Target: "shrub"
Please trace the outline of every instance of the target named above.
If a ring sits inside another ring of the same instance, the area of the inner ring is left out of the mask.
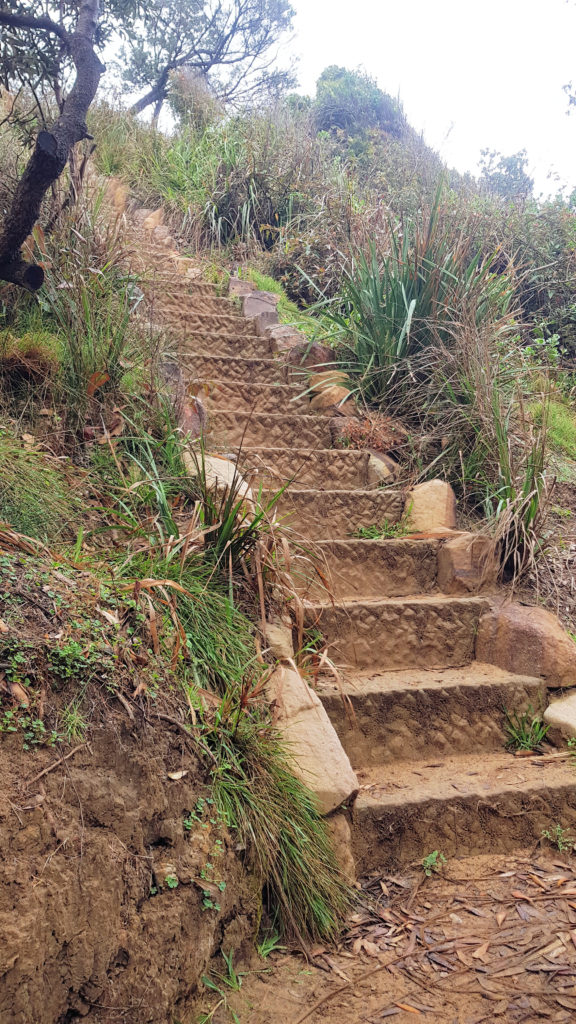
[[[371,77],[360,71],[350,71],[342,67],[330,66],[323,71],[318,80],[315,100],[313,104],[313,116],[317,130],[326,131],[337,129],[354,134],[370,128],[379,128],[394,135],[401,134],[406,127],[406,122],[400,104],[380,89]]]

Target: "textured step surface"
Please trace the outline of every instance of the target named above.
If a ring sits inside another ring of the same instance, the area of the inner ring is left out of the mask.
[[[380,488],[369,490],[328,490],[296,489],[292,487],[282,494],[277,503],[278,514],[286,518],[286,523],[299,535],[312,540],[345,539],[362,527],[368,527],[385,522],[396,523],[402,516],[405,498],[404,491],[388,488]]]
[[[378,768],[366,768],[358,772],[361,789],[354,808],[354,850],[359,870],[392,869],[419,861],[434,849],[443,852],[447,857],[506,852],[520,846],[530,847],[540,839],[542,830],[560,822],[567,828],[576,824],[576,792],[574,767],[566,759],[542,760],[536,765],[532,759],[517,758],[510,754],[485,752],[480,756],[449,756],[440,760],[400,761]]]
[[[218,410],[232,411],[246,413],[252,412],[277,414],[281,413],[292,414],[296,412],[309,413],[310,409],[309,399],[301,396],[299,389],[285,383],[268,384],[260,383],[249,383],[228,380],[216,383],[206,387],[205,402],[206,408],[218,416]],[[218,417],[214,421],[218,426]]]
[[[163,317],[168,326],[182,327],[189,333],[194,333],[203,338],[209,337],[214,333],[228,335],[232,337],[248,337],[257,338],[252,324],[235,313],[230,313],[224,308],[217,311],[203,312],[200,304],[198,309],[175,306],[162,309]],[[258,339],[265,342],[265,347],[270,350],[268,339]]]
[[[265,359],[271,356],[269,342],[265,339],[252,335],[233,334],[226,332],[213,332],[209,330],[201,330],[189,329],[184,325],[179,325],[172,328],[170,332],[173,338],[179,342],[182,350],[213,355],[228,356],[234,358],[248,358]]]
[[[200,381],[229,383],[234,381],[246,384],[253,383],[265,384],[286,381],[282,365],[272,359],[246,358],[235,356],[225,356],[188,351],[184,349],[179,353],[179,359],[184,375],[189,379],[195,379]]]
[[[332,659],[339,665],[353,666],[361,670],[369,669],[391,671],[404,668],[433,668],[465,666],[474,659],[474,647],[478,621],[481,614],[488,606],[486,601],[480,598],[457,598],[436,595],[428,597],[408,597],[390,600],[372,601],[341,602],[334,605],[308,605],[305,610],[306,625],[320,629],[328,644]]]
[[[439,542],[434,540],[372,540],[352,539],[317,542],[315,548],[323,574],[326,578],[328,590],[337,599],[397,597],[420,593],[431,593],[437,586],[437,558]],[[322,600],[322,589],[316,575],[304,592],[309,597],[316,595]]]
[[[546,705],[547,688],[542,679],[514,675],[494,666],[473,662],[466,668],[434,670],[407,670],[345,678],[340,688],[327,679],[317,690],[354,766],[374,766],[402,758],[418,758],[476,751],[502,751],[509,737],[505,729],[505,710],[523,711],[531,707],[536,714]],[[348,707],[343,703],[342,694],[346,695]]]
[[[260,444],[275,445],[296,445],[305,446],[310,449],[325,449],[330,443],[329,418],[318,415],[299,415],[295,414],[281,415],[255,412],[249,413],[220,410],[213,426],[213,434],[219,441],[225,436],[227,445],[244,445],[252,448]]]
[[[240,462],[246,472],[257,476],[264,488],[276,489],[290,481],[297,481],[298,486],[313,487],[318,490],[329,490],[377,487],[378,481],[371,471],[369,453],[365,451],[347,450],[321,450],[313,451],[283,447],[250,449],[243,449]]]

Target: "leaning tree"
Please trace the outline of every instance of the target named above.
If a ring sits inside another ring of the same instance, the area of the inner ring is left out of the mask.
[[[55,121],[38,132],[31,156],[16,186],[0,225],[0,279],[14,283],[34,292],[43,284],[44,274],[42,266],[23,260],[21,248],[39,217],[42,201],[49,188],[61,175],[76,143],[90,137],[86,122],[87,112],[94,98],[105,68],[97,53],[100,18],[100,0],[80,0],[76,3],[62,2],[50,16],[43,4],[24,0],[5,1],[0,6],[0,30],[2,34],[3,74],[5,81],[17,77],[18,66],[27,58],[29,69],[33,63],[48,76],[57,74],[52,84],[59,101],[60,112]],[[73,78],[69,93],[62,99],[62,75],[69,66],[72,70]]]
[[[291,26],[294,12],[288,0],[150,0],[136,9],[135,17],[124,23],[125,38],[123,79],[131,90],[147,90],[131,109],[138,114],[152,105],[156,118],[169,94],[172,73],[182,70],[193,71],[209,83],[217,97],[225,102],[236,98],[292,85],[293,77],[290,70],[276,68],[277,48],[281,37]]]

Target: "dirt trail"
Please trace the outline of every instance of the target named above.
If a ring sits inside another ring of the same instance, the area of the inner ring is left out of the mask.
[[[497,1022],[573,1021],[576,1013],[576,877],[573,864],[561,855],[534,853],[514,858],[483,856],[448,863],[441,875],[425,879],[422,874],[373,875],[363,883],[368,904],[357,913],[338,950],[316,950],[308,962],[301,955],[277,952],[265,960],[255,958],[239,992],[228,996],[241,1024],[324,1024],[376,1024],[389,1018],[400,1024],[412,1024],[416,1019],[442,1024],[491,1024]]]

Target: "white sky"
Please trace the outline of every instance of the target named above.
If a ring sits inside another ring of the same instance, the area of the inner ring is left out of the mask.
[[[548,170],[554,170],[571,190],[576,184],[576,111],[567,117],[567,98],[561,87],[572,79],[576,85],[576,2],[570,0],[478,0],[473,4],[464,0],[291,0],[296,11],[295,34],[288,47],[299,59],[300,91],[313,95],[317,77],[330,63],[369,72],[384,91],[400,96],[410,123],[456,169],[476,173],[481,148],[487,147],[509,155],[526,148],[537,191],[556,192],[556,185],[547,179]]]

